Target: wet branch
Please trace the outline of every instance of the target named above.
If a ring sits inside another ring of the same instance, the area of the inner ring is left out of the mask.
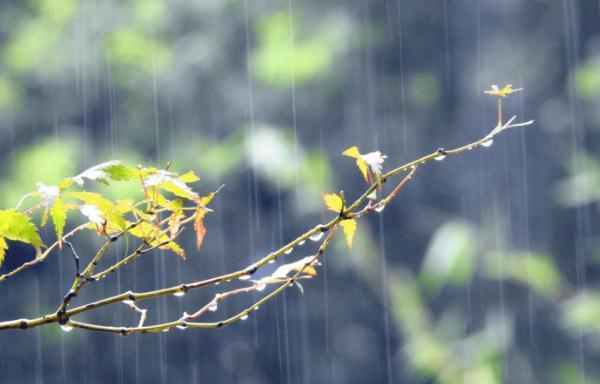
[[[342,207],[341,212],[327,223],[317,225],[287,244],[240,270],[207,279],[151,291],[137,293],[129,291],[70,309],[68,307],[69,303],[87,284],[105,277],[139,257],[169,244],[180,234],[182,230],[162,241],[157,240],[167,233],[167,229],[156,232],[153,245],[152,238],[146,239],[135,251],[116,263],[99,272],[94,273],[96,267],[111,244],[141,222],[141,218],[127,229],[112,237],[101,247],[81,274],[79,271],[79,258],[72,244],[66,240],[88,225],[77,227],[50,246],[41,256],[0,277],[0,282],[44,260],[61,242],[67,244],[73,253],[77,271],[72,287],[63,299],[57,312],[33,319],[22,319],[0,322],[0,330],[11,329],[27,329],[50,323],[59,323],[66,327],[78,328],[95,331],[110,332],[126,335],[137,333],[168,331],[174,328],[217,328],[229,325],[244,318],[287,288],[297,283],[298,279],[306,277],[305,271],[316,263],[325,251],[341,221],[346,219],[359,217],[384,208],[415,173],[418,167],[435,159],[439,159],[469,151],[480,146],[488,146],[497,135],[510,128],[531,125],[533,121],[513,125],[514,117],[503,124],[499,123],[492,131],[482,138],[466,145],[448,150],[441,148],[429,154],[402,165],[382,175],[374,182],[348,207]],[[253,285],[221,293],[216,296],[208,303],[192,314],[185,313],[175,321],[152,325],[145,325],[147,311],[137,306],[139,301],[170,295],[181,295],[192,289],[197,289],[237,279],[248,279],[266,264],[277,260],[289,251],[314,236],[325,232],[329,232],[314,256],[306,258],[303,266],[291,277],[270,281],[274,284],[280,284],[277,288],[239,313],[218,322],[199,322],[195,321],[223,301],[233,296],[254,291],[261,292],[266,284],[262,281],[253,281]],[[140,320],[137,326],[131,327],[106,326],[73,320],[72,317],[92,310],[119,302],[126,304],[133,310],[140,314]],[[378,201],[374,199],[373,194],[380,185],[392,177],[408,170],[410,170],[385,198]],[[183,218],[179,224],[183,225],[193,222],[200,213],[197,209],[194,214]],[[157,213],[154,218],[156,225],[164,224],[166,220],[160,221]],[[185,212],[196,208],[183,208],[181,212]],[[156,211],[156,205],[147,207]]]

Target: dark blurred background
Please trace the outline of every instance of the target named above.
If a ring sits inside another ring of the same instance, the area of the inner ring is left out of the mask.
[[[520,121],[536,119],[534,126],[500,135],[492,145],[422,167],[389,208],[360,221],[354,250],[348,253],[341,236],[326,256],[318,277],[304,283],[305,294],[293,288],[243,321],[221,330],[193,330],[125,337],[79,331],[64,332],[57,326],[0,333],[0,383],[194,382],[277,383],[600,383],[600,244],[598,211],[600,199],[600,3],[591,0],[415,1],[212,1],[152,0],[124,1],[27,0],[0,3],[0,206],[11,207],[39,181],[52,185],[98,162],[119,158],[129,164],[164,166],[170,160],[178,171],[194,170],[203,178],[197,187],[204,193],[226,184],[207,220],[208,238],[198,255],[192,237],[183,239],[189,254],[187,262],[166,251],[150,255],[85,290],[75,301],[80,304],[129,289],[146,290],[201,279],[245,266],[328,217],[319,194],[343,189],[348,197],[357,197],[364,186],[352,160],[340,154],[354,144],[364,152],[379,150],[388,155],[386,170],[440,147],[451,148],[483,137],[496,123],[496,100],[482,93],[492,84],[522,86],[525,91],[505,99],[505,118],[515,113]],[[72,280],[75,267],[67,250],[52,255],[44,264],[2,284],[1,320],[35,316],[54,311]],[[211,290],[142,303],[149,311],[149,322],[167,321],[204,305],[217,291]],[[134,324],[137,318],[126,306],[117,305],[81,315],[79,319],[106,324]],[[1,270],[7,272],[32,256],[31,251],[14,243]],[[223,304],[209,319],[220,319],[251,303],[252,295]],[[77,239],[80,254],[89,256],[99,242],[85,234]],[[284,259],[291,261],[313,253],[315,244],[306,244]],[[108,261],[124,256],[125,242],[108,257]],[[99,188],[101,193],[140,193]]]

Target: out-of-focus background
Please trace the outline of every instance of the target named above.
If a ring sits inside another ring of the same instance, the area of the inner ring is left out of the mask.
[[[5,383],[188,382],[285,383],[600,383],[600,246],[598,210],[600,195],[600,4],[593,0],[417,1],[197,1],[163,0],[115,1],[31,0],[0,3],[0,205],[10,208],[39,181],[51,184],[102,161],[119,158],[127,163],[162,166],[171,160],[178,171],[194,170],[203,178],[197,187],[204,193],[226,184],[206,222],[209,237],[198,255],[191,237],[184,239],[189,256],[186,262],[167,252],[150,255],[83,291],[77,304],[130,289],[145,290],[196,280],[242,267],[330,216],[322,206],[321,193],[344,190],[347,197],[355,197],[365,188],[352,160],[341,156],[343,150],[355,144],[364,152],[379,150],[387,154],[386,169],[441,147],[450,148],[480,138],[496,124],[496,100],[482,93],[492,84],[522,86],[525,91],[505,99],[505,117],[517,113],[519,121],[537,119],[533,127],[505,132],[493,145],[422,167],[389,208],[360,221],[354,250],[348,253],[341,238],[325,256],[318,277],[304,283],[305,295],[294,289],[252,314],[249,319],[221,330],[193,330],[125,337],[79,331],[64,332],[57,326],[0,333],[0,382]],[[0,320],[35,316],[55,310],[74,275],[70,253],[54,253],[46,263],[1,284]],[[175,318],[208,302],[215,290],[145,302],[151,323]],[[117,305],[80,316],[103,324],[132,324],[137,320],[127,307]],[[1,269],[4,273],[31,257],[30,251],[15,244]],[[252,295],[222,306],[209,318],[219,319],[250,303]],[[99,243],[84,235],[77,240],[84,259]],[[307,244],[284,258],[289,261],[311,254],[316,244]],[[108,259],[122,257],[124,243]]]

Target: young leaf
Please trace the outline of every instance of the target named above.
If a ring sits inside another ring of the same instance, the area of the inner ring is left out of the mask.
[[[59,241],[59,245],[63,246],[62,245],[62,238],[66,221],[67,212],[68,208],[60,198],[57,198],[54,203],[50,210],[50,214],[52,218],[54,224],[57,237]]]
[[[86,204],[80,208],[81,212],[93,223],[99,225],[103,225],[105,220],[107,229],[118,231],[126,228],[126,223],[121,213],[122,207],[118,208],[115,204],[100,195],[100,194],[88,192],[71,192],[69,193],[65,193],[63,196],[77,199],[82,201]]]
[[[344,205],[342,198],[338,195],[336,194],[331,193],[327,194],[323,194],[323,198],[326,206],[329,210],[333,211],[339,214],[342,210]]]
[[[190,171],[180,176],[181,181],[182,181],[185,183],[190,183],[199,181],[201,179],[192,171]]]
[[[1,267],[5,257],[6,251],[8,248],[8,246],[5,239],[2,237],[0,237],[0,267]]]
[[[72,177],[73,181],[80,186],[84,185],[85,179],[102,182],[102,183],[107,184],[109,179],[116,181],[125,181],[133,179],[137,177],[137,171],[124,165],[118,160],[114,160],[99,164],[88,169],[76,176]]]
[[[175,173],[163,170],[159,170],[154,173],[150,173],[144,181],[144,185],[147,187],[156,187],[172,193],[177,196],[192,200],[198,199],[198,195]]]
[[[353,240],[356,230],[357,224],[355,219],[348,219],[340,222],[340,224],[342,227],[346,240],[349,250],[352,250],[352,246]]]
[[[363,158],[358,149],[355,145],[342,153],[342,155],[348,156],[356,159],[356,163],[365,180],[370,183],[368,171],[368,167],[367,163],[363,160]]]
[[[186,259],[185,251],[177,244],[173,241],[168,241],[170,240],[166,233],[162,232],[151,224],[143,221],[129,231],[130,234],[146,241],[152,246],[156,246],[159,244],[166,243],[158,248],[169,249],[179,255],[182,259]]]
[[[37,227],[31,222],[29,217],[12,209],[4,210],[5,211],[0,210],[0,236],[8,239],[28,243],[35,247],[37,250],[44,245],[38,233]]]

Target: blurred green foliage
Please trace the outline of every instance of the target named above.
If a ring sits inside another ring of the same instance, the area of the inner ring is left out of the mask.
[[[22,196],[29,192],[35,191],[35,182],[41,182],[48,185],[56,185],[64,176],[74,175],[78,172],[79,156],[77,149],[78,143],[70,140],[56,140],[48,139],[20,151],[15,158],[14,174],[5,176],[0,182],[0,202],[3,207],[14,207]]]
[[[470,280],[476,264],[476,260],[477,240],[475,236],[475,232],[469,223],[462,222],[448,222],[436,231],[428,247],[420,275],[420,281],[426,288],[430,292],[435,294],[446,284],[462,285]]]
[[[600,95],[600,58],[596,57],[588,58],[575,72],[575,81],[576,89],[580,97],[581,97],[589,101],[593,100]]]

